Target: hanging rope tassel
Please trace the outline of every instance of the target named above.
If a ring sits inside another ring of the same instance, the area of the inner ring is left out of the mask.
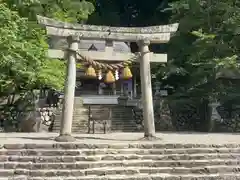
[[[102,71],[100,69],[98,72],[98,79],[101,80],[102,80]]]
[[[117,69],[115,72],[115,79],[118,80],[119,80],[119,73]]]
[[[96,77],[97,76],[94,68],[90,65],[87,69],[85,74],[90,77]]]
[[[105,80],[106,83],[114,83],[115,82],[115,78],[112,72],[112,71],[109,70],[106,75]]]
[[[122,74],[123,79],[127,80],[128,79],[132,78],[132,73],[129,67],[127,65],[125,68],[124,66],[123,72],[123,76]]]

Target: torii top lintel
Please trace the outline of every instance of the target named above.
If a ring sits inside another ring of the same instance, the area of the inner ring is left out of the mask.
[[[92,25],[74,24],[58,21],[45,17],[41,16],[37,16],[39,24],[46,26],[47,33],[48,35],[64,37],[73,36],[79,37],[81,39],[107,40],[131,42],[135,42],[143,40],[147,40],[153,43],[165,43],[169,41],[172,33],[176,32],[178,28],[178,23],[167,25],[156,26],[142,27],[120,27],[100,26]]]

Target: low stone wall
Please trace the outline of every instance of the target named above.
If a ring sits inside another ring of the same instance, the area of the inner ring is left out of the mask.
[[[219,103],[202,103],[190,101],[186,102],[182,104],[175,104],[171,102],[166,101],[165,106],[169,108],[163,108],[164,106],[158,110],[160,113],[167,114],[167,116],[163,116],[159,119],[159,123],[167,124],[171,124],[170,128],[166,125],[165,129],[176,131],[180,131],[215,132],[240,132],[240,108],[235,105],[231,105],[232,108],[225,107],[225,106]]]
[[[28,117],[24,117],[26,118],[22,120],[20,125],[21,127],[21,131],[24,132],[51,132],[53,127],[54,122],[56,117],[56,113],[60,110],[61,112],[61,105],[58,107],[54,107],[46,103],[46,98],[41,98],[43,99],[39,99],[36,106],[36,111],[29,114]]]
[[[223,105],[219,103],[211,103],[210,106],[212,110],[211,116],[212,126],[212,131],[217,132],[240,132],[240,109],[238,105],[231,105],[231,107],[230,108]]]
[[[171,110],[168,103],[165,99],[160,99],[156,101],[154,105],[155,121],[155,125],[156,131],[174,131],[175,129],[175,128],[172,121]]]
[[[207,106],[197,102],[191,101],[187,101],[181,104],[170,102],[166,99],[162,98],[154,101],[155,124],[156,131],[160,132],[165,131],[192,131],[215,132],[240,132],[240,112],[237,108],[233,109],[230,116],[227,108],[224,108],[220,103],[212,103]],[[21,124],[23,132],[44,132],[53,131],[53,123],[57,123],[60,128],[61,111],[61,107],[50,107],[46,103],[46,99],[39,100],[37,111]],[[109,107],[113,113],[109,125],[109,131],[130,132],[134,132],[143,131],[143,127],[139,127],[136,119],[134,119],[132,110],[133,106],[119,105],[93,105],[89,105],[94,107],[101,106]],[[89,104],[81,106],[78,105],[75,107],[77,114],[74,115],[74,124],[83,124],[73,128],[75,132],[87,133],[88,125],[87,126],[88,117],[87,113]],[[102,125],[99,125],[98,132],[102,132]],[[83,112],[82,118],[78,119],[81,117],[81,112]],[[54,131],[58,131],[60,130],[55,128]],[[77,121],[85,121],[82,123]],[[76,110],[80,108],[83,110]]]

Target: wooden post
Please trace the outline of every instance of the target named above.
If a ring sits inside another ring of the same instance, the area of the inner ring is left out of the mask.
[[[65,82],[64,96],[64,100],[62,112],[62,116],[60,134],[55,140],[57,141],[64,142],[70,142],[75,141],[75,138],[71,136],[72,126],[73,115],[74,107],[75,87],[76,85],[76,52],[74,52],[78,50],[78,42],[76,37],[70,36],[68,39],[69,44],[69,48],[73,51],[70,51],[69,54],[67,68],[67,76]]]
[[[142,101],[143,108],[144,128],[144,133],[145,131],[144,137],[147,139],[151,139],[155,137],[155,125],[154,120],[153,101],[152,94],[151,75],[150,65],[149,46],[150,42],[148,41],[140,41],[139,44],[139,48],[141,53],[140,66],[141,85]]]
[[[124,95],[124,91],[123,82],[124,82],[121,78],[120,81],[121,85],[120,83],[121,87],[120,86],[121,89],[120,90],[121,96]]]
[[[136,76],[136,72],[134,72],[133,79],[133,97],[136,98],[137,96],[137,85]]]
[[[116,87],[116,82],[112,83],[112,89],[113,95],[116,95],[117,94]]]

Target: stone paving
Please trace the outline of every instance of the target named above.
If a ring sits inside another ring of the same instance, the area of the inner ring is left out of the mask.
[[[139,140],[143,137],[143,133],[111,133],[107,134],[72,134],[76,139],[76,143],[88,143],[93,144],[98,143],[96,144],[103,143],[138,143],[142,142],[147,143],[158,143],[169,144],[173,143],[186,144],[240,144],[240,134],[222,133],[156,133],[159,140],[151,141],[147,141]],[[54,138],[58,136],[58,133],[0,133],[0,144],[19,143],[38,143],[42,144],[51,143],[55,143]]]
[[[0,133],[0,180],[99,180],[216,180],[240,180],[240,140],[237,134],[218,134],[196,133],[157,133],[158,140],[154,141],[147,141],[139,140],[143,137],[143,133],[122,133],[100,134],[73,134],[77,142],[65,143],[54,142],[54,138],[59,135],[56,133]]]

